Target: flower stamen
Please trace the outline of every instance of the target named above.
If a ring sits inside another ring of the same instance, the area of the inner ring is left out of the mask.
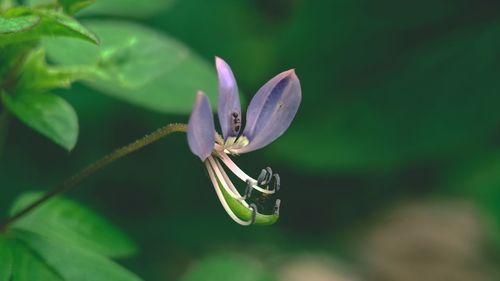
[[[263,225],[273,224],[278,219],[280,200],[275,201],[274,215],[264,214],[259,213],[254,202],[267,211],[269,207],[269,198],[276,198],[268,195],[275,194],[280,188],[280,177],[268,167],[262,170],[256,180],[245,173],[233,162],[229,156],[235,156],[262,148],[274,141],[286,131],[298,110],[301,100],[301,91],[300,82],[293,69],[278,74],[260,88],[250,102],[246,112],[246,122],[243,121],[238,88],[235,78],[229,65],[217,56],[215,60],[217,72],[219,90],[218,94],[217,111],[222,132],[221,136],[216,132],[212,111],[208,97],[204,92],[199,91],[196,96],[196,100],[189,121],[187,133],[189,146],[192,152],[204,162],[216,191],[218,197],[226,211],[233,220],[242,225],[256,224]],[[227,167],[234,175],[247,185],[243,195],[237,189],[226,171]],[[254,189],[259,192],[258,196],[251,196]]]
[[[258,211],[256,204],[252,203],[250,206],[250,207],[252,210],[252,214],[251,218],[250,223],[251,224],[255,223],[256,219],[256,218]]]
[[[252,181],[250,180],[252,179],[248,179],[246,183],[248,184],[246,186],[244,198],[246,199],[250,198],[253,190],[253,185],[254,185]]]
[[[244,221],[239,218],[232,210],[229,206],[224,197],[221,190],[217,187],[219,186],[219,182],[225,182],[223,181],[225,180],[216,178],[211,166],[209,162],[205,161],[209,175],[215,190],[218,198],[227,214],[237,223],[243,226],[247,226],[250,225],[255,222],[254,216],[256,217],[257,208],[252,208],[252,219],[249,221]]]
[[[234,185],[222,166],[218,160],[214,158],[213,161],[214,162],[216,163],[218,169],[222,175],[223,179],[225,180],[228,185],[228,186],[232,191],[235,196],[231,196],[234,198],[240,201],[245,207],[249,207],[248,203],[245,201],[245,197],[241,195]]]
[[[259,185],[268,186],[272,178],[272,170],[270,167],[266,167],[264,170],[263,168],[257,180],[257,182]]]
[[[241,180],[247,183],[247,185],[249,181],[251,182],[251,186],[252,188],[257,190],[262,193],[267,194],[274,194],[276,190],[271,190],[265,189],[257,185],[258,181],[253,178],[249,176],[238,167],[225,153],[217,151],[217,155],[228,168]]]
[[[273,186],[273,190],[277,191],[276,192],[280,190],[280,178],[279,174],[275,173],[274,175],[273,173],[273,176],[275,180]]]
[[[274,212],[274,214],[279,216],[280,210],[281,200],[279,199],[277,199],[275,203]]]
[[[223,169],[218,164],[216,160],[212,157],[208,157],[207,160],[213,172],[215,172],[215,175],[220,182],[225,191],[233,198],[240,201],[243,201],[243,198],[241,196],[234,187],[229,179],[226,173],[226,177],[224,177],[223,173],[225,173]]]

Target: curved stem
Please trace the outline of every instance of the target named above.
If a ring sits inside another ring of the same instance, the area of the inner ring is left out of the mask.
[[[152,143],[153,143],[170,134],[176,132],[187,132],[187,124],[169,124],[129,144],[124,146],[105,156],[99,160],[91,164],[75,175],[69,178],[61,184],[50,191],[34,202],[5,220],[0,226],[0,232],[4,231],[14,222],[53,197],[62,193],[70,189],[88,177],[106,167],[113,162]]]

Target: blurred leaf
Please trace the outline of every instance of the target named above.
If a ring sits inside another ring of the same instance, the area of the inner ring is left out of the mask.
[[[11,250],[13,258],[12,281],[32,281],[36,280],[51,281],[63,281],[63,279],[56,274],[53,270],[36,255],[29,249],[22,244],[18,242],[13,240],[9,240],[9,245],[8,246]]]
[[[63,198],[55,198],[34,210],[10,226],[7,239],[0,235],[0,269],[8,263],[8,255],[12,254],[13,281],[32,281],[37,280],[50,281],[54,280],[81,281],[137,281],[141,279],[104,256],[120,256],[131,253],[134,249],[130,241],[120,232],[106,221],[91,211],[77,204]],[[19,198],[12,208],[13,213],[39,198],[40,193],[27,193]]]
[[[298,66],[289,62],[293,60],[301,60],[309,56],[322,46],[322,42],[313,46],[308,50],[308,54],[301,54],[297,57],[286,55],[304,45],[311,42],[295,37],[296,31],[290,33],[287,29],[289,25],[288,21],[283,21],[277,14],[272,14],[268,17],[258,6],[266,3],[277,6],[279,11],[286,13],[300,2],[305,3],[329,3],[334,1],[307,2],[301,1],[238,1],[217,0],[213,1],[177,1],[170,11],[148,20],[159,30],[168,30],[169,34],[187,44],[205,57],[220,56],[230,64],[241,89],[251,97],[263,83],[281,71]],[[281,36],[287,34],[298,40],[292,44],[283,46],[279,44]],[[330,18],[333,9],[325,8],[328,13],[321,19]],[[324,24],[327,31],[323,35],[330,32],[333,26]],[[310,22],[319,17],[315,15],[304,20]],[[301,22],[298,26],[300,30],[305,24]],[[315,29],[306,31],[314,34]]]
[[[500,23],[492,23],[461,29],[407,47],[392,56],[366,44],[376,33],[367,34],[354,45],[338,51],[342,55],[347,53],[364,54],[363,61],[357,62],[348,58],[332,63],[311,66],[310,72],[297,68],[299,78],[306,78],[309,83],[302,83],[304,99],[296,119],[287,133],[270,147],[276,158],[301,168],[324,172],[335,170],[390,170],[410,162],[424,159],[445,157],[467,148],[481,145],[485,139],[493,134],[500,122],[496,107],[500,100],[500,81],[497,74],[500,70],[499,55],[500,40],[497,35],[500,30]],[[329,81],[319,81],[315,71],[334,73]],[[324,90],[327,84],[330,96],[313,94]],[[321,52],[312,61],[324,60]]]
[[[2,99],[6,107],[25,124],[53,141],[68,150],[72,150],[75,145],[78,137],[78,122],[76,113],[70,104],[60,97],[56,95],[48,93],[20,94],[12,96],[4,93]]]
[[[14,5],[16,0],[0,0],[0,12],[1,12],[10,8]]]
[[[100,35],[103,44],[99,47],[83,44],[75,40],[53,39],[44,41],[44,45],[50,58],[63,65],[78,65],[97,66],[97,71],[95,79],[88,82],[90,86],[113,96],[144,107],[161,112],[176,113],[187,113],[191,111],[195,93],[201,89],[207,92],[210,96],[215,97],[216,93],[216,80],[215,71],[205,62],[180,43],[162,34],[143,26],[134,23],[114,21],[91,21],[87,24]],[[211,102],[216,102],[214,97]]]
[[[88,41],[92,43],[99,44],[99,39],[92,31],[88,30],[85,26],[81,25],[78,21],[71,17],[63,13],[55,11],[49,10],[35,10],[35,13],[42,16],[42,20],[47,21],[47,26],[40,32],[47,33],[52,36],[57,35],[62,35],[70,37],[80,38]]]
[[[132,0],[100,0],[83,11],[83,14],[87,15],[98,15],[121,16],[125,16],[137,18],[145,18],[158,13],[165,10],[171,6],[174,2],[174,0],[144,0],[140,1]]]
[[[182,280],[185,281],[232,281],[236,280],[241,281],[272,281],[277,279],[264,269],[263,266],[255,261],[245,257],[236,255],[216,255],[207,258],[197,263],[191,270]]]
[[[9,18],[4,17],[0,15],[0,35],[3,41],[7,34],[22,32],[34,27],[39,24],[40,20],[41,20],[39,16],[35,15],[23,15],[25,16],[20,16]]]
[[[23,241],[32,249],[63,278],[68,281],[140,281],[141,279],[124,268],[104,257],[92,252],[85,248],[77,247],[73,244],[68,244],[64,241],[52,238],[50,239],[42,235],[30,232],[18,231],[13,234]],[[33,279],[30,281],[37,280],[47,280],[45,279]]]
[[[99,40],[95,34],[82,25],[75,19],[59,11],[39,9],[32,9],[24,7],[18,7],[9,10],[2,16],[0,16],[0,31],[3,30],[0,34],[0,46],[12,43],[37,40],[44,36],[62,36],[78,38],[91,42],[95,44],[99,44]]]
[[[31,6],[38,7],[36,6],[49,7],[61,6],[64,10],[65,12],[69,14],[73,14],[86,7],[96,2],[96,0],[27,0],[27,3]]]
[[[49,7],[53,8],[58,5],[60,5],[58,0],[25,0],[24,2],[31,7],[36,8],[44,8]]]
[[[9,242],[7,239],[2,236],[0,236],[0,281],[10,281],[11,279],[12,267],[12,256],[10,248],[8,244]]]
[[[17,94],[40,92],[44,92],[56,88],[68,88],[72,82],[88,77],[93,70],[93,68],[81,67],[71,67],[49,66],[46,62],[45,51],[42,49],[36,49],[29,54],[24,65],[23,65],[20,78],[16,83],[16,89],[13,91]]]
[[[476,202],[478,206],[488,213],[494,220],[497,232],[495,236],[499,242],[500,240],[500,215],[500,184],[500,152],[496,151],[488,155],[480,154],[473,159],[468,159],[449,170],[445,175],[441,190],[445,192],[447,196],[451,195],[465,197]]]
[[[96,2],[96,0],[59,0],[59,2],[63,7],[65,11],[69,14],[73,14],[86,7]],[[98,2],[102,2],[104,1],[100,1]]]
[[[108,221],[103,218],[91,210],[86,208],[81,205],[66,199],[57,197],[53,199],[30,213],[13,226],[17,229],[21,229],[30,231],[48,237],[58,242],[76,246],[80,248],[106,256],[115,257],[129,256],[135,252],[136,248],[132,241],[122,232]],[[19,198],[13,206],[11,213],[19,210],[28,205],[42,195],[41,193],[26,193]]]
[[[2,88],[7,89],[11,88],[15,84],[17,76],[17,71],[20,64],[24,59],[26,54],[36,46],[35,42],[28,43],[24,42],[24,43],[13,44],[7,45],[0,47],[0,61],[2,62],[0,65],[0,77],[2,77],[3,83]]]

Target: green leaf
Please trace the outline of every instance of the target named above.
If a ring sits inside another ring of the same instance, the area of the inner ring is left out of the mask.
[[[0,39],[4,40],[4,36],[10,34],[26,31],[34,27],[39,24],[41,20],[40,16],[36,15],[25,15],[11,18],[7,18],[0,16]]]
[[[79,38],[91,42],[95,44],[99,44],[99,40],[95,34],[82,25],[75,19],[59,11],[39,9],[31,9],[24,7],[10,9],[4,16],[0,16],[0,23],[4,23],[2,29],[5,32],[0,32],[0,46],[7,44],[20,42],[37,40],[45,36],[61,36]]]
[[[215,103],[216,89],[216,77],[214,69],[183,45],[175,40],[144,26],[128,22],[110,21],[90,21],[86,24],[98,33],[103,42],[100,47],[86,45],[74,40],[67,40],[60,38],[44,40],[44,45],[50,58],[63,65],[84,65],[97,67],[97,72],[93,80],[89,81],[88,85],[110,95],[156,111],[170,113],[187,113],[191,111],[195,95],[198,90],[205,90],[212,99]]]
[[[143,0],[139,1],[135,0],[98,0],[91,6],[84,10],[82,14],[87,15],[99,15],[122,16],[126,16],[138,18],[145,18],[163,11],[170,7],[175,1],[173,0]]]
[[[63,13],[55,11],[49,10],[39,10],[35,12],[43,17],[41,18],[51,24],[47,24],[46,29],[41,30],[49,35],[62,35],[70,37],[80,38],[88,41],[92,43],[99,44],[99,38],[91,31],[81,24],[75,19]]]
[[[26,230],[40,234],[49,237],[54,240],[77,246],[102,255],[112,257],[118,257],[127,256],[133,254],[136,250],[135,246],[128,237],[106,220],[91,210],[81,205],[67,199],[57,197],[36,209],[15,224],[13,228]],[[18,211],[41,196],[41,193],[26,193],[19,198],[13,206],[11,213]]]
[[[57,273],[51,268],[42,260],[36,255],[32,251],[22,244],[16,241],[11,240],[8,246],[11,250],[13,258],[12,281],[33,281],[37,280],[44,281],[63,281],[63,279],[57,275]]]
[[[96,0],[59,0],[59,2],[67,13],[69,14],[73,14],[86,7],[96,2]],[[106,1],[98,1],[101,2],[108,2]]]
[[[0,47],[0,61],[2,62],[0,65],[0,77],[2,77],[3,82],[2,88],[10,88],[16,82],[16,78],[13,72],[14,69],[16,69],[20,61],[22,60],[26,53],[35,46],[31,44],[21,44],[13,44],[2,47]]]
[[[60,5],[58,1],[59,0],[25,0],[24,2],[29,6],[33,8],[45,8],[49,7],[50,8],[54,8]]]
[[[37,7],[62,7],[64,11],[68,14],[73,14],[90,5],[96,2],[96,0],[28,0],[27,2],[30,6]]]
[[[44,92],[56,88],[68,88],[74,81],[82,79],[89,76],[92,72],[94,68],[82,67],[71,67],[51,66],[46,63],[45,51],[42,49],[36,49],[29,54],[22,68],[20,78],[16,83],[15,94],[19,94],[39,92]]]
[[[25,231],[15,231],[14,235],[23,241],[31,248],[65,280],[70,281],[140,281],[141,279],[121,266],[104,257],[92,252],[88,249],[77,247],[73,244],[67,244],[66,241],[54,240],[55,237],[48,238],[42,235]],[[46,280],[44,279],[33,279],[30,281],[37,280]]]
[[[135,250],[130,241],[120,232],[106,221],[91,211],[71,201],[56,197],[35,209],[25,216],[11,225],[8,232],[9,238],[0,236],[0,278],[11,275],[3,268],[12,268],[13,281],[128,281],[140,281],[141,279],[124,268],[110,260],[107,256],[119,256],[130,253]],[[25,207],[40,197],[41,193],[28,193],[21,196],[15,203],[11,212],[15,212]],[[12,263],[7,259],[12,253]],[[0,281],[8,281],[12,279],[0,279]]]
[[[13,264],[12,257],[13,259],[12,254],[10,248],[9,244],[8,246],[9,241],[5,238],[6,237],[0,236],[0,281],[9,281],[11,280],[12,268],[12,262]]]
[[[0,13],[10,8],[15,5],[17,0],[0,0]]]
[[[72,150],[76,143],[78,135],[78,122],[76,113],[70,104],[60,97],[56,95],[48,93],[20,94],[12,96],[4,93],[2,99],[6,107],[25,124],[53,141],[68,150]]]
[[[97,1],[93,0],[28,0],[29,5],[34,6],[58,5],[62,6],[67,13],[72,14],[83,8],[87,8],[80,13],[83,15],[97,15],[120,16],[125,16],[139,18],[144,18],[161,12],[169,8],[176,0],[143,0],[139,1],[135,0],[101,0]]]
[[[227,255],[215,255],[207,258],[199,262],[181,281],[231,281],[235,280],[242,281],[272,281],[277,279],[273,276],[260,264],[256,261],[242,256],[225,254]]]

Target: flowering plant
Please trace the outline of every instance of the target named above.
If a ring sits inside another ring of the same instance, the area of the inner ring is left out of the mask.
[[[250,196],[253,189],[266,195],[277,193],[280,187],[280,178],[278,174],[274,174],[270,168],[263,169],[258,178],[254,179],[241,170],[231,159],[228,155],[236,155],[253,151],[261,148],[272,142],[284,133],[292,121],[299,107],[301,99],[301,89],[299,81],[293,70],[288,70],[277,75],[260,88],[251,101],[247,111],[245,127],[242,131],[242,118],[237,84],[231,69],[225,61],[217,57],[216,63],[219,84],[218,99],[218,115],[222,133],[222,137],[216,133],[209,100],[205,93],[199,92],[189,120],[187,135],[190,150],[204,162],[218,197],[229,216],[236,222],[242,225],[259,224],[272,224],[277,220],[280,204],[279,198],[275,203],[274,214],[270,215],[259,214],[257,205],[246,201]],[[248,186],[242,197],[220,163],[221,162],[242,181]],[[242,205],[227,202],[236,200]]]

